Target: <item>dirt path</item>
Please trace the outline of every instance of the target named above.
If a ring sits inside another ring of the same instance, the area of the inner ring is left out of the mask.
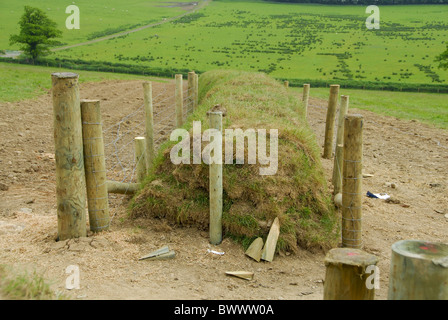
[[[76,47],[83,46],[115,38],[123,36],[140,31],[157,26],[174,21],[194,12],[208,5],[212,0],[202,0],[204,1],[193,2],[189,5],[183,5],[178,6],[183,8],[188,11],[181,14],[170,18],[166,18],[159,22],[146,25],[137,28],[122,32],[117,33],[88,41],[71,45],[64,46],[51,49],[52,53],[53,52],[64,50]],[[192,4],[197,3],[197,6]],[[171,6],[175,8],[175,5]]]
[[[127,218],[127,198],[118,196],[110,200],[114,215],[111,231],[78,240],[55,242],[57,230],[51,95],[47,94],[36,99],[15,103],[0,103],[2,111],[0,145],[0,261],[19,270],[36,270],[52,281],[53,288],[77,299],[322,299],[324,273],[323,254],[312,254],[302,250],[298,255],[277,256],[272,263],[257,263],[244,256],[242,248],[228,239],[217,247],[209,245],[207,233],[191,228],[173,228],[161,220],[138,219],[131,221]],[[420,239],[448,242],[447,230],[448,221],[443,215],[448,213],[447,181],[448,153],[448,131],[430,128],[417,122],[405,121],[352,109],[365,116],[364,145],[364,172],[375,175],[363,182],[363,192],[386,192],[399,200],[401,204],[387,204],[382,200],[365,197],[363,203],[364,225],[363,237],[366,251],[380,256],[380,287],[376,294],[377,299],[387,299],[390,246],[399,239]],[[111,126],[140,107],[143,102],[140,81],[110,81],[81,85],[81,98],[100,99],[105,127]],[[312,99],[309,111],[309,120],[319,142],[323,142],[326,101]],[[176,253],[176,259],[165,261],[138,261],[139,257],[164,245],[169,245]],[[70,265],[78,265],[80,272],[80,290],[65,290],[66,269]],[[246,270],[255,272],[254,280],[248,281],[226,276],[224,271]],[[154,83],[154,96],[167,97],[174,91],[174,84]],[[322,160],[329,179],[334,160]],[[207,248],[225,252],[222,256],[207,253]],[[168,105],[156,106],[156,113],[163,111]],[[386,186],[387,182],[396,184],[396,189]],[[114,138],[106,134],[105,140]]]

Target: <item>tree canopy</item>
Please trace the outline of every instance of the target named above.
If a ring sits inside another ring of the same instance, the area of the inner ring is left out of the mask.
[[[20,43],[23,46],[20,48],[34,60],[41,56],[49,53],[49,46],[54,45],[60,42],[51,39],[59,37],[63,34],[61,31],[56,28],[56,23],[48,18],[45,12],[38,8],[28,6],[24,6],[25,11],[19,22],[20,30],[19,35],[10,35],[10,44]]]
[[[301,3],[315,3],[337,5],[395,5],[416,4],[448,4],[448,0],[372,0],[314,0],[269,0],[276,2]]]

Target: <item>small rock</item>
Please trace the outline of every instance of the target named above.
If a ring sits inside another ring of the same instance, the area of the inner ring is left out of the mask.
[[[399,204],[401,203],[400,200],[399,200],[395,198],[392,197],[387,199],[386,198],[385,202],[391,204]]]
[[[34,211],[30,208],[21,208],[19,211],[23,213],[30,214]]]
[[[0,184],[0,191],[7,191],[9,188],[10,187],[5,184],[1,183]]]
[[[448,222],[448,214],[445,214],[444,216]]]
[[[33,204],[35,201],[35,199],[30,199],[24,202],[27,204]]]

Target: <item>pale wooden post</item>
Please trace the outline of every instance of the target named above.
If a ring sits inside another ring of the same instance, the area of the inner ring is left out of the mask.
[[[152,83],[147,81],[143,83],[144,98],[145,116],[145,124],[146,156],[146,169],[149,174],[150,170],[154,161],[155,156],[154,139],[154,117],[153,112],[152,89]]]
[[[431,242],[416,240],[403,240],[395,243],[391,246],[392,251],[390,267],[388,299],[391,300],[448,300],[448,244]]]
[[[286,81],[285,79],[284,84],[285,88],[289,88],[289,81]]]
[[[100,100],[81,100],[81,111],[82,121],[83,141],[84,157],[87,197],[90,227],[90,231],[97,232],[107,230],[110,224],[110,218],[106,177],[106,167],[103,138],[101,117]]]
[[[127,194],[133,194],[137,192],[140,188],[140,184],[138,183],[128,183],[113,181],[108,180],[107,183],[107,187],[108,193]]]
[[[58,229],[58,240],[65,240],[71,238],[86,237],[86,209],[85,176],[83,156],[82,128],[78,79],[78,75],[73,73],[52,73],[52,93],[54,120],[55,159],[56,165],[56,182]]]
[[[378,258],[361,250],[345,248],[336,248],[329,251],[325,258],[326,271],[323,300],[374,300],[375,292],[375,284],[376,278],[372,281],[368,278],[372,276],[372,271],[368,270],[369,266],[373,266],[374,271],[378,262]]]
[[[146,163],[146,151],[145,153],[146,145],[145,137],[135,137],[134,140],[135,151],[136,167],[136,177],[137,183],[139,183],[143,182],[145,177],[146,177],[147,172]]]
[[[342,246],[361,249],[362,245],[362,207],[362,153],[363,149],[362,140],[362,136],[363,118],[361,114],[345,115],[344,126],[343,168],[342,207]]]
[[[198,74],[195,73],[194,76],[194,97],[193,112],[198,107],[199,99],[199,89],[198,78]]]
[[[182,74],[176,74],[175,77],[175,104],[176,124],[176,128],[180,128],[182,126],[183,120],[183,78]]]
[[[306,119],[307,116],[309,100],[310,88],[310,84],[304,84],[303,87],[303,93],[302,98],[304,109],[304,113]]]
[[[334,186],[334,196],[342,192],[342,174],[343,152],[344,126],[344,118],[348,111],[349,101],[349,96],[343,95],[341,97],[341,103],[339,111],[338,120],[337,133],[335,154],[333,171],[332,182]]]
[[[187,79],[188,86],[186,104],[187,112],[192,109],[193,109],[194,99],[194,77],[195,73],[196,72],[192,71],[188,73],[188,81]]]
[[[330,85],[330,93],[328,105],[326,121],[325,134],[324,147],[323,158],[328,159],[332,157],[333,150],[333,146],[334,124],[336,111],[339,91],[339,85]]]
[[[222,197],[223,193],[222,178],[222,162],[220,163],[210,163],[209,174],[210,184],[209,188],[210,198],[210,225],[209,229],[210,237],[210,242],[215,245],[222,243],[222,210],[223,202]],[[222,112],[208,112],[210,123],[210,129],[217,129],[222,135]],[[220,150],[214,150],[214,152],[220,152]]]

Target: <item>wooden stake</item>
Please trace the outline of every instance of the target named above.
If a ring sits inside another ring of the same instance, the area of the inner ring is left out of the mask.
[[[154,136],[154,123],[152,93],[152,82],[143,82],[144,99],[145,113],[145,127],[146,133],[145,131],[146,149],[146,169],[149,174],[149,172],[155,159]]]
[[[58,240],[63,240],[86,236],[86,211],[85,176],[83,156],[82,128],[78,79],[78,75],[73,73],[52,73],[52,96],[53,102],[54,124],[55,157],[56,167],[57,216],[58,218]]]
[[[307,112],[309,101],[310,88],[310,84],[304,84],[303,87],[303,92],[302,99],[304,107],[304,111],[305,119],[307,116]]]
[[[349,96],[343,95],[341,97],[341,102],[338,119],[337,133],[335,154],[333,171],[332,182],[334,186],[334,196],[342,192],[342,175],[343,153],[344,126],[344,118],[347,113],[349,104]]]
[[[326,274],[324,285],[324,300],[373,300],[375,293],[375,286],[369,286],[368,278],[372,274],[365,271],[370,266],[375,266],[378,262],[378,258],[361,250],[344,248],[336,248],[329,251],[325,258]]]
[[[343,163],[342,210],[342,246],[361,249],[362,245],[361,223],[362,217],[362,153],[363,149],[362,142],[362,136],[363,118],[361,114],[345,115],[344,132]]]
[[[339,91],[340,85],[330,85],[330,93],[326,121],[325,134],[324,149],[323,158],[328,159],[332,158],[333,149],[333,145],[334,125],[335,117],[337,106],[337,102]]]
[[[110,224],[110,218],[106,177],[106,168],[101,119],[100,100],[81,100],[81,111],[82,121],[83,141],[84,157],[86,184],[88,207],[90,227],[90,231],[97,232],[107,230]]]
[[[265,260],[266,261],[272,262],[273,260],[276,249],[277,242],[280,232],[280,223],[278,217],[276,217],[273,222],[271,227],[263,249],[261,259]]]
[[[194,76],[194,97],[193,112],[198,106],[199,100],[199,89],[198,78],[198,74],[195,73]]]
[[[146,158],[145,149],[146,141],[145,137],[135,137],[134,140],[135,148],[136,170],[136,177],[137,183],[139,183],[143,182],[145,177],[146,177],[147,172],[146,165]]]
[[[258,262],[261,260],[262,253],[263,249],[263,244],[264,246],[263,239],[260,237],[259,237],[254,240],[246,251],[245,254]]]
[[[176,74],[175,77],[176,86],[175,89],[175,103],[176,123],[176,128],[180,128],[182,126],[183,120],[183,78],[182,74]]]
[[[285,88],[289,88],[289,81],[286,81],[285,79],[284,84]]]
[[[222,163],[210,163],[209,167],[210,183],[209,191],[210,193],[210,242],[215,245],[222,243],[222,204],[223,206],[222,197],[223,193],[222,178]],[[222,133],[222,112],[208,112],[210,123],[210,129],[214,128],[218,130]],[[220,152],[220,150],[215,150],[212,152]]]
[[[194,77],[195,73],[196,72],[192,71],[188,73],[188,86],[186,103],[187,113],[189,109],[190,110],[193,110],[194,108],[194,95],[195,91],[194,86],[195,88],[194,81]]]
[[[448,244],[430,242],[414,240],[404,240],[394,243],[391,248],[392,252],[390,267],[388,300],[448,300]]]

